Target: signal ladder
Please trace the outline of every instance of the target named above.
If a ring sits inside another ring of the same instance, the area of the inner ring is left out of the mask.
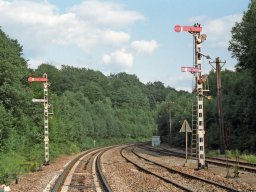
[[[198,154],[197,152],[198,148],[197,135],[197,105],[196,103],[192,105],[192,125],[191,142],[191,159],[196,158],[196,159],[198,158]]]

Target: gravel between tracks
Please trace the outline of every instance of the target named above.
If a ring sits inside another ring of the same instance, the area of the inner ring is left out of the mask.
[[[18,184],[11,183],[10,187],[12,192],[43,192],[43,191],[47,185],[56,175],[60,174],[61,170],[65,164],[69,162],[71,159],[75,158],[76,155],[71,155],[73,156],[63,157],[56,159],[56,161],[47,166],[43,166],[41,171],[30,173],[26,175],[20,177],[19,180]]]
[[[256,187],[252,185],[241,182],[231,179],[223,178],[225,177],[216,174],[207,169],[203,170],[196,171],[193,167],[183,167],[182,164],[184,164],[184,159],[172,156],[159,155],[159,154],[149,151],[144,150],[139,148],[135,150],[141,154],[141,155],[167,166],[171,166],[173,168],[177,170],[182,171],[191,175],[193,175],[207,179],[223,184],[223,185],[232,186],[232,187],[242,191],[256,191]]]
[[[120,148],[116,148],[106,152],[102,157],[103,173],[105,173],[106,178],[108,181],[113,191],[114,192],[133,192],[137,191],[146,192],[162,192],[171,191],[173,192],[178,191],[182,191],[175,187],[170,185],[155,177],[149,174],[139,171],[136,167],[131,164],[126,162],[126,161],[120,154]]]
[[[134,159],[137,163],[141,164],[141,166],[145,167],[151,171],[171,180],[178,183],[179,184],[192,190],[193,191],[208,192],[210,188],[212,190],[210,191],[219,192],[227,191],[227,190],[206,182],[200,181],[200,180],[188,177],[176,172],[170,171],[165,168],[159,166],[140,158],[140,157],[135,156],[131,151],[131,147],[130,149],[127,149],[127,152],[132,159]],[[150,156],[146,157],[146,155],[142,153],[141,155],[141,150],[136,150],[136,154],[138,154],[146,158],[147,159],[151,159]],[[183,172],[184,174],[184,171],[180,171]],[[173,169],[176,170],[178,169]]]
[[[75,169],[75,172],[73,173],[71,182],[68,191],[73,192],[85,191],[90,192],[95,192],[95,188],[94,179],[93,175],[95,174],[93,171],[93,166],[95,166],[94,162],[95,158],[96,157],[98,152],[93,151],[85,156],[80,160],[78,165]],[[78,187],[81,186],[82,188]],[[82,189],[83,187],[84,189],[84,190]]]

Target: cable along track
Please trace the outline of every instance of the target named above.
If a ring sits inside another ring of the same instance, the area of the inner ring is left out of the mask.
[[[206,179],[191,175],[185,173],[171,168],[164,165],[151,160],[140,155],[133,149],[131,147],[127,147],[122,149],[121,154],[127,161],[133,164],[140,169],[156,177],[165,181],[166,182],[171,184],[184,191],[194,192],[195,191],[230,191],[239,191],[239,190],[217,183],[213,181],[206,180]]]

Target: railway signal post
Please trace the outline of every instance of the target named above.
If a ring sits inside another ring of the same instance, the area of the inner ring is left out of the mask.
[[[32,102],[39,103],[43,103],[44,107],[44,138],[45,154],[45,158],[44,165],[49,165],[49,130],[48,119],[49,115],[53,115],[53,113],[49,113],[48,109],[49,109],[50,106],[48,102],[48,89],[49,85],[47,75],[48,74],[44,73],[43,76],[44,77],[38,78],[29,77],[28,80],[29,83],[36,82],[42,82],[43,84],[44,98],[42,99],[32,99]]]
[[[197,159],[198,169],[204,169],[206,165],[205,156],[204,135],[205,135],[204,122],[203,98],[204,96],[203,81],[204,83],[205,79],[201,72],[202,64],[202,58],[203,54],[201,54],[201,44],[205,39],[206,41],[206,36],[205,34],[201,34],[202,28],[200,24],[196,24],[193,26],[180,26],[178,25],[174,27],[175,32],[181,32],[183,31],[188,32],[193,35],[194,41],[194,54],[195,52],[194,58],[193,67],[183,67],[180,69],[184,72],[190,72],[194,74],[195,82],[195,88],[197,95],[197,103],[196,101],[197,109],[197,121],[196,132],[197,136],[196,143],[197,155],[196,153]]]

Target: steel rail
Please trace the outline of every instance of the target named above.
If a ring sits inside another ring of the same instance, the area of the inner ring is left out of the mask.
[[[230,191],[235,192],[239,192],[239,190],[223,185],[213,181],[208,180],[203,178],[188,174],[185,173],[171,168],[162,164],[156,162],[146,158],[138,154],[134,151],[134,148],[132,151],[136,156],[145,160],[159,166],[168,170],[172,172],[174,172],[182,175],[186,177],[188,177],[192,179],[203,181],[203,182],[211,184],[227,190]]]
[[[245,162],[241,162],[239,161],[237,165],[236,162],[237,161],[226,159],[218,158],[206,157],[206,161],[208,164],[212,164],[220,166],[225,167],[228,165],[229,167],[236,166],[240,169],[245,171],[252,172],[256,172],[256,164],[249,163]],[[185,154],[183,152],[179,152],[166,149],[157,149],[149,147],[141,146],[137,146],[141,148],[142,148],[159,153],[175,156],[183,158],[185,157]],[[194,157],[193,159],[195,159]]]
[[[141,170],[154,176],[160,179],[177,187],[185,191],[190,192],[194,192],[194,191],[188,188],[186,188],[186,187],[175,182],[162,176],[152,172],[144,167],[138,164],[130,159],[126,156],[124,155],[123,150],[126,148],[128,147],[126,147],[122,149],[121,152],[122,157],[126,159],[129,162]]]
[[[62,168],[64,169],[62,173],[59,176],[51,189],[51,192],[56,192],[60,191],[61,188],[67,176],[71,169],[80,158],[89,153],[95,150],[98,150],[96,149],[90,149],[92,150],[88,150],[83,153],[82,153],[68,163],[69,164],[65,166],[67,167]]]
[[[228,161],[228,163],[235,164],[238,162],[236,160],[228,159],[221,158],[215,157],[210,157],[206,156],[207,161],[208,160],[212,160],[216,161],[214,160],[218,161],[227,163],[226,162]],[[239,161],[239,165],[240,165],[242,169],[243,167],[243,166],[255,168],[253,167],[256,167],[256,164],[254,163],[250,163],[242,161]],[[163,150],[172,152],[176,153],[173,151],[172,151],[168,149],[160,148]],[[185,154],[181,152],[180,153],[181,154]],[[180,152],[176,152],[177,153],[178,153]],[[255,170],[256,172],[256,169]]]
[[[121,145],[115,145],[113,146],[106,147],[100,148],[96,148],[88,150],[82,153],[72,160],[63,168],[63,172],[59,175],[54,184],[51,188],[50,191],[53,192],[59,192],[61,189],[69,173],[72,168],[76,163],[76,162],[84,156],[94,151],[101,150],[101,149],[103,150],[96,158],[96,169],[95,169],[97,173],[96,173],[100,180],[101,184],[105,191],[110,192],[112,192],[111,188],[107,182],[107,181],[102,171],[101,164],[100,165],[101,157],[104,152],[111,149],[115,147],[119,147]]]
[[[103,173],[101,165],[101,158],[104,152],[105,152],[110,149],[106,149],[108,150],[103,151],[97,156],[96,161],[96,169],[100,180],[103,188],[104,188],[105,192],[112,192],[112,190],[109,184],[108,183],[106,178]]]

